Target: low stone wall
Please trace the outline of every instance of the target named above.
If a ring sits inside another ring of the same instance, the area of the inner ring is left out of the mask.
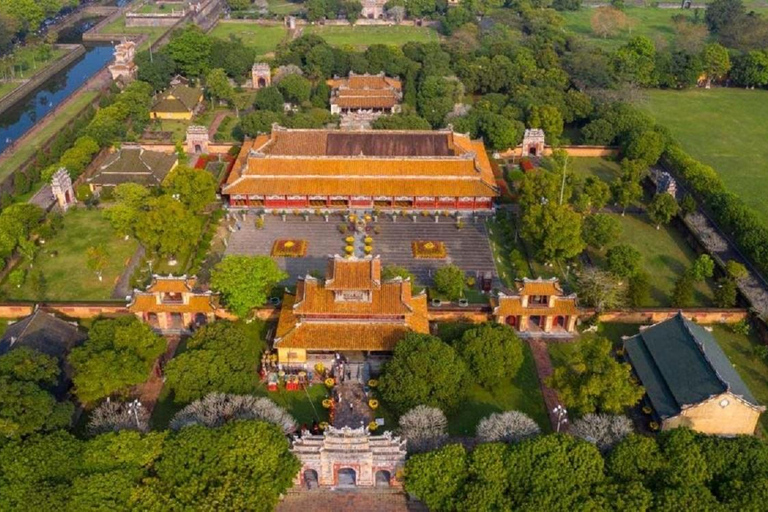
[[[186,16],[186,12],[182,11],[167,14],[163,13],[126,13],[125,23],[126,27],[169,27],[173,26]]]
[[[565,146],[559,148],[566,151],[569,156],[574,157],[604,157],[615,156],[620,153],[620,148],[613,146],[579,145]],[[516,158],[522,157],[522,146],[518,146],[497,154],[501,159],[517,157]],[[545,146],[542,156],[550,156],[554,150],[551,146]]]
[[[174,153],[176,150],[176,146],[172,144],[139,143],[142,148],[148,151],[153,151],[165,153]],[[236,144],[232,143],[227,143],[225,144],[209,144],[209,153],[214,154],[226,154]]]
[[[598,317],[600,322],[628,323],[657,323],[673,317],[682,311],[683,315],[687,318],[701,324],[725,323],[730,324],[737,323],[748,318],[748,309],[724,309],[708,308],[690,309],[658,308],[656,309],[643,309],[620,311],[610,311],[601,313]],[[582,318],[592,316],[593,312],[585,310]]]
[[[84,33],[82,37],[82,41],[101,41],[106,40],[101,38],[100,30],[104,27],[110,24],[123,15],[125,8],[119,8],[102,20],[89,30]]]
[[[85,46],[78,44],[72,45],[55,45],[56,48],[60,48],[69,49],[68,53],[36,73],[25,82],[21,84],[1,99],[0,100],[0,114],[5,112],[20,100],[32,92],[46,81],[86,53]]]

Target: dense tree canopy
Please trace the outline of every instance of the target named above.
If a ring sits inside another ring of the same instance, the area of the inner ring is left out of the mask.
[[[467,367],[453,348],[436,337],[427,334],[409,333],[396,345],[392,359],[385,364],[380,381],[380,387],[383,398],[395,409],[402,413],[418,405],[429,405],[448,412],[456,408],[464,395],[467,382]]]
[[[513,329],[505,325],[487,323],[472,329],[465,331],[461,339],[456,345],[462,357],[466,362],[473,379],[486,389],[494,389],[513,378],[518,372],[523,363],[524,355],[522,342],[518,338]]]
[[[82,345],[74,348],[69,355],[69,360],[75,371],[73,378],[75,393],[82,402],[91,403],[114,394],[124,393],[130,386],[143,382],[148,378],[150,370],[156,359],[165,351],[166,345],[165,339],[154,333],[150,327],[132,316],[113,319],[96,320],[89,331],[89,337]]]
[[[199,330],[187,343],[187,350],[174,358],[165,366],[166,384],[174,393],[174,401],[181,403],[187,403],[199,399],[212,392],[242,394],[251,393],[258,382],[257,364],[264,347],[263,340],[254,336],[253,330],[242,324],[225,321],[218,321]]]
[[[215,266],[211,275],[211,287],[221,293],[228,308],[241,318],[248,316],[252,309],[264,305],[273,287],[279,282],[286,278],[287,274],[279,268],[274,260],[267,256],[235,256],[229,255]]]

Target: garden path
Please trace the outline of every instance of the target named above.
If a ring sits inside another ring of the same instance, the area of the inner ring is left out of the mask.
[[[172,359],[181,341],[181,336],[177,335],[166,335],[167,345],[166,351],[155,363],[147,380],[143,383],[137,386],[139,400],[151,415],[154,408],[158,400],[164,384],[163,368],[166,362]]]
[[[528,338],[527,341],[532,351],[533,356],[545,404],[553,431],[557,431],[557,426],[558,420],[556,414],[552,412],[558,405],[562,405],[556,391],[545,384],[545,379],[552,375],[553,371],[553,366],[547,348],[547,343],[545,340],[536,338]],[[561,432],[568,432],[568,423],[563,423],[560,427]]]

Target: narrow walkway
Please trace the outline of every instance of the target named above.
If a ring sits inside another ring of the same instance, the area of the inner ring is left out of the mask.
[[[151,415],[162,391],[164,380],[162,370],[166,362],[173,358],[176,351],[181,340],[181,336],[177,335],[166,335],[167,347],[166,351],[155,363],[147,380],[143,383],[137,386],[139,400]]]
[[[224,111],[218,113],[213,120],[208,130],[208,134],[211,141],[213,141],[215,135],[218,130],[219,125],[220,125],[226,116],[230,115],[234,115],[234,113],[229,111]]]
[[[410,500],[404,492],[393,489],[364,489],[360,488],[352,490],[326,490],[322,489],[307,491],[288,492],[276,508],[277,512],[400,512],[425,512],[429,509],[423,504],[414,500]]]
[[[356,428],[363,426],[367,426],[374,418],[373,412],[368,405],[362,384],[358,382],[346,382],[336,387],[340,397],[340,401],[337,405],[333,426],[337,428],[345,427]]]
[[[553,371],[552,363],[547,348],[547,344],[544,340],[530,338],[526,340],[531,348],[544,401],[553,431],[557,431],[557,418],[553,411],[558,405],[562,405],[556,391],[545,384],[545,380],[552,375]],[[560,432],[568,432],[568,424],[565,423],[560,426]]]
[[[112,293],[111,298],[116,299],[125,299],[132,291],[130,286],[131,278],[136,268],[140,263],[145,254],[145,250],[143,246],[139,245],[139,246],[129,261],[125,269],[120,276]]]

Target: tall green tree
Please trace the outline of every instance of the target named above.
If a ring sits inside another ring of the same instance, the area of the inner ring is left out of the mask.
[[[184,166],[179,166],[170,173],[164,181],[163,186],[165,192],[177,198],[192,211],[198,213],[215,200],[216,198],[217,183],[212,174],[204,170],[199,170]]]
[[[164,339],[153,332],[151,328],[134,317],[96,320],[89,331],[89,337],[82,345],[72,349],[68,359],[74,370],[73,382],[75,387],[75,393],[83,403],[91,403],[115,394],[123,394],[132,386],[145,381],[155,360],[165,351],[166,343]]]
[[[612,273],[621,278],[628,278],[634,275],[640,270],[642,258],[642,254],[635,248],[626,244],[617,244],[607,251],[606,257],[608,268]]]
[[[169,361],[165,368],[166,384],[173,392],[175,401],[179,403],[187,403],[201,398],[212,392],[223,393],[247,394],[253,391],[258,384],[257,366],[264,347],[264,340],[254,337],[253,331],[242,324],[225,321],[219,321],[199,329],[187,343],[187,350]]]
[[[206,91],[211,98],[213,106],[214,100],[230,102],[234,101],[234,89],[231,85],[224,69],[220,68],[214,68],[207,72],[205,81],[206,85]]]
[[[212,43],[211,38],[195,25],[188,25],[187,27],[176,32],[172,36],[166,48],[166,50],[177,66],[177,71],[188,77],[201,77],[209,70],[209,60],[212,47]]]
[[[267,256],[227,256],[214,267],[211,276],[211,287],[222,294],[224,301],[229,309],[238,316],[242,318],[247,317],[252,309],[264,305],[270,292],[275,285],[286,278],[287,274],[279,268],[274,260]]]
[[[417,333],[408,333],[395,347],[392,359],[385,364],[380,381],[381,396],[398,412],[402,413],[418,405],[427,405],[450,411],[457,407],[465,394],[468,374],[466,365],[453,348],[434,336]]]
[[[504,384],[516,376],[523,363],[524,357],[524,350],[523,345],[512,328],[505,325],[487,323],[464,332],[460,342],[456,345],[462,357],[466,361],[473,378],[483,387],[489,389],[495,389]]]
[[[560,205],[550,202],[545,204],[535,204],[523,212],[521,234],[536,250],[537,258],[541,261],[553,261],[562,262],[572,258],[581,253],[585,246],[582,236],[582,217],[571,209],[567,204]]]
[[[621,233],[621,224],[616,218],[608,214],[594,214],[587,216],[584,220],[584,224],[582,232],[584,241],[586,244],[596,249],[600,250],[618,237]]]
[[[658,230],[662,224],[668,224],[680,210],[679,205],[674,197],[670,194],[666,193],[657,194],[648,206],[648,215],[655,224]]]
[[[168,194],[148,200],[147,210],[141,213],[134,227],[136,237],[150,252],[165,257],[173,258],[195,243],[200,234],[201,222],[183,203]]]
[[[435,272],[434,279],[435,287],[437,291],[445,296],[449,300],[457,300],[463,296],[464,282],[464,273],[462,269],[455,265],[447,265],[440,268]]]
[[[625,408],[636,404],[644,394],[644,389],[633,381],[630,364],[618,362],[613,355],[611,342],[604,338],[593,336],[579,342],[566,355],[562,364],[556,367],[551,377],[547,378],[547,384],[557,390],[562,401],[568,409],[582,415],[593,412],[621,413]]]

